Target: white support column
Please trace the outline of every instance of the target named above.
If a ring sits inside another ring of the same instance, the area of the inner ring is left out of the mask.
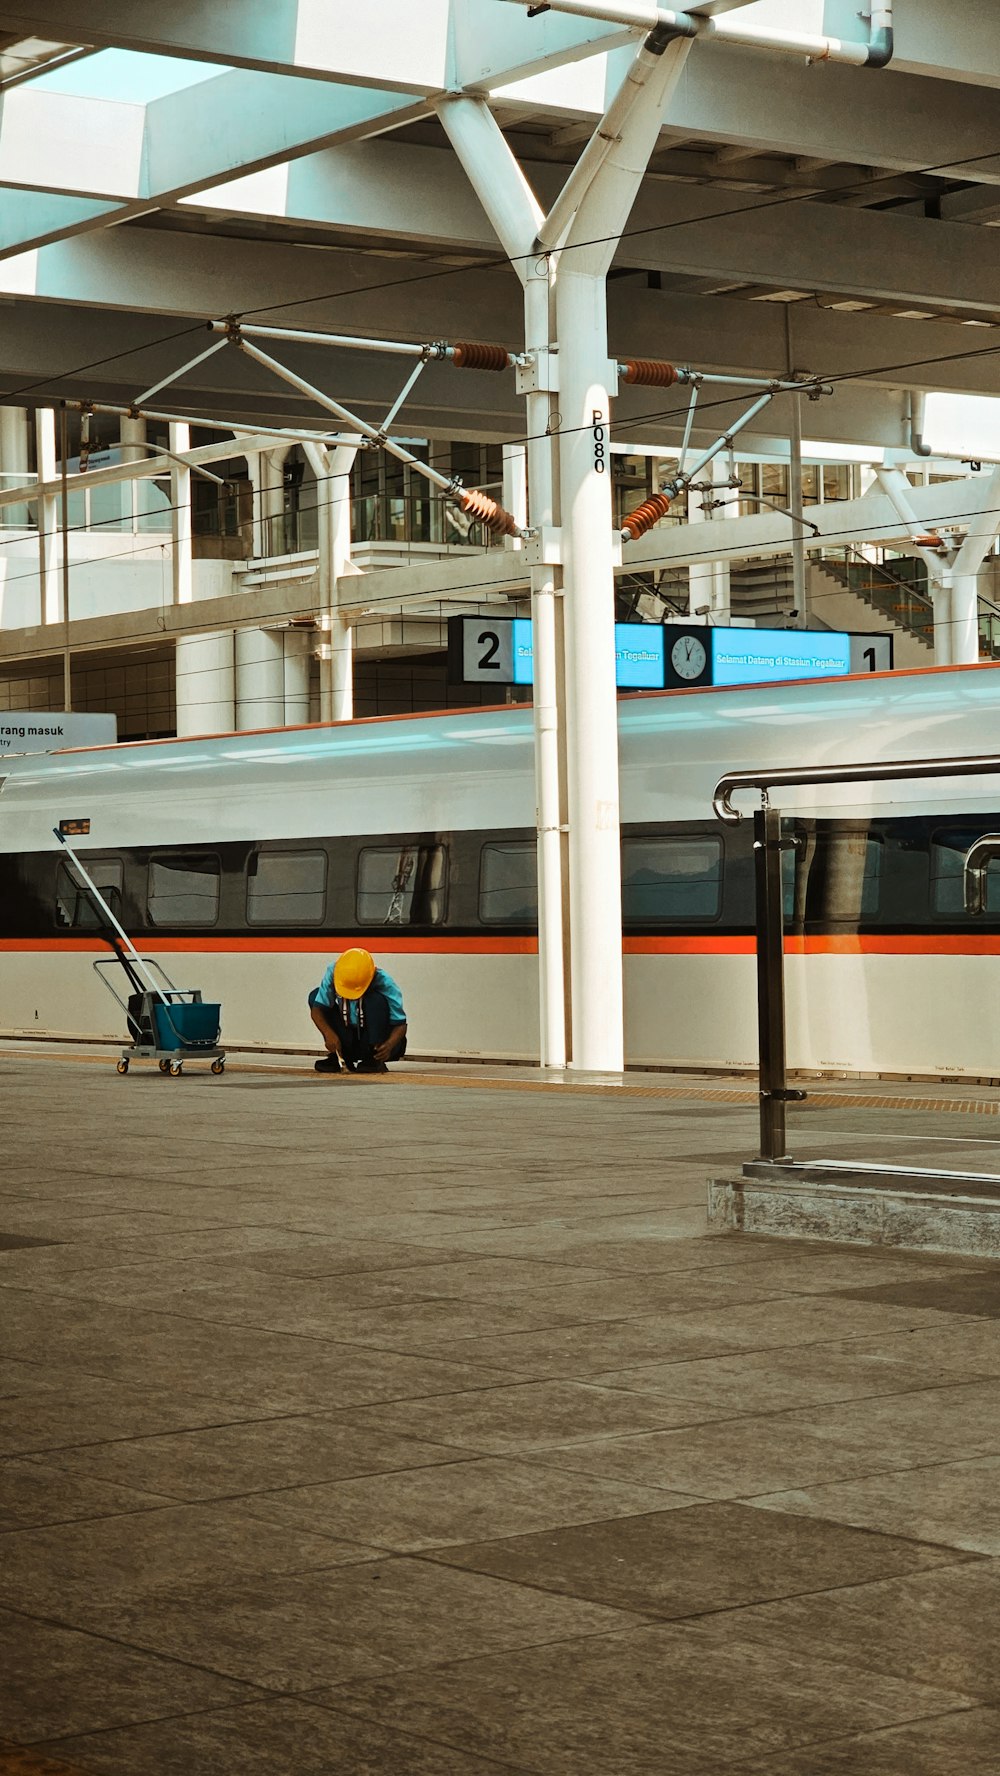
[[[285,723],[284,635],[281,630],[239,629],[235,636],[235,727],[241,731],[266,728],[282,728]]]
[[[39,606],[39,619],[42,624],[53,624],[62,621],[61,577],[59,570],[59,514],[57,497],[45,496],[37,500],[40,587]],[[51,484],[55,480],[57,472],[55,411],[49,408],[39,408],[36,412],[36,470],[39,481]]]
[[[660,130],[664,107],[683,70],[690,43],[668,40],[657,26],[630,63],[621,86],[546,219],[483,101],[446,99],[439,108],[440,118],[525,287],[526,348],[536,355],[535,387],[554,394],[557,386],[551,365],[553,287],[558,345],[558,444],[550,441],[555,406],[549,399],[528,412],[528,437],[545,439],[537,458],[558,481],[558,509],[553,486],[552,517],[545,513],[544,467],[529,450],[528,479],[532,525],[543,527],[533,584],[536,774],[538,801],[540,996],[543,1064],[558,1065],[567,1003],[563,977],[563,866],[568,858],[571,1066],[620,1072],[624,1064],[621,897],[616,671],[613,628],[615,543],[610,522],[610,401],[616,374],[607,350],[606,275]],[[547,614],[561,590],[550,567],[562,552],[564,645],[559,647],[559,617]],[[561,540],[549,548],[544,533],[558,510]],[[564,721],[559,721],[559,665],[565,665]],[[565,851],[551,842],[564,824],[568,831]],[[542,289],[547,329],[541,346]]]
[[[146,448],[147,436],[147,423],[144,418],[124,416],[120,423],[121,458],[123,462],[140,462],[146,460],[150,454]],[[148,508],[145,502],[149,499],[150,487],[146,481],[136,479],[129,484],[130,492],[131,527],[133,531],[138,531],[140,514]],[[173,481],[171,498],[173,503]]]
[[[283,664],[284,692],[284,722],[286,726],[305,724],[310,721],[310,687],[311,665],[314,642],[314,632],[307,630],[285,630],[284,635]]]
[[[731,614],[730,562],[726,559],[712,560],[700,559],[689,564],[689,613],[694,618],[700,617],[710,624],[728,625]],[[706,501],[712,501],[717,489],[728,486],[728,462],[718,455],[701,471],[700,480],[711,485],[695,495],[689,504],[689,522],[696,525],[719,516],[714,509],[706,509]],[[738,514],[738,495],[734,490],[722,509],[722,516]],[[698,547],[692,536],[692,547]]]
[[[954,663],[954,626],[952,561],[943,554],[918,544],[915,552],[926,566],[933,611],[935,664],[946,665]],[[892,504],[914,542],[927,533],[914,511],[910,499],[911,487],[902,469],[879,467],[875,473],[878,483]]]
[[[535,359],[525,392],[526,414],[528,505],[531,524],[540,534],[532,544],[531,588],[534,664],[533,708],[537,839],[540,1063],[545,1067],[564,1068],[569,1051],[568,957],[565,953],[569,931],[565,750],[563,608],[558,495],[558,441],[554,430],[559,399],[557,362],[551,350],[554,268],[552,256],[533,250],[544,215],[486,102],[462,97],[446,101],[439,109],[440,119],[524,288],[525,346]]]
[[[573,1068],[618,1072],[624,1068],[624,1026],[617,688],[613,622],[615,543],[612,532],[610,486],[610,405],[616,372],[608,360],[606,277],[658,136],[666,105],[682,75],[691,43],[678,39],[659,49],[655,31],[639,50],[581,162],[596,161],[589,182],[575,169],[541,233],[562,248],[555,282],[560,374],[560,474],[565,602],[572,1046]]]
[[[969,522],[966,536],[955,557],[952,570],[951,650],[953,663],[977,662],[980,656],[978,604],[978,572],[1000,529],[1000,467],[988,479],[976,477],[973,484],[981,495],[974,503],[979,509]]]
[[[616,663],[614,640],[614,547],[610,485],[610,411],[613,372],[608,360],[605,276],[575,269],[575,255],[560,262],[557,285],[558,334],[560,343],[560,478],[565,586],[566,727],[569,854],[572,1067],[617,1072],[624,1067],[621,880]]]
[[[978,572],[962,573],[954,570],[951,576],[950,641],[950,664],[976,663],[980,659],[978,602],[979,589]]]
[[[320,597],[321,650],[320,655],[320,720],[325,721],[345,721],[353,719],[353,630],[350,620],[340,614],[338,581],[351,570],[351,508],[350,475],[357,452],[353,446],[330,447],[306,442],[303,449],[316,477]]]
[[[193,601],[193,552],[191,506],[191,470],[183,465],[173,461],[171,468],[172,583],[174,604],[187,604]],[[181,455],[191,450],[190,428],[187,424],[172,423],[169,428],[169,449],[175,455]]]
[[[29,464],[29,431],[27,409],[15,407],[0,407],[0,485],[5,489],[27,485],[30,477]],[[6,509],[2,515],[3,525],[23,530],[29,526],[28,506],[15,505]]]
[[[236,726],[235,714],[234,636],[231,629],[209,634],[178,637],[176,644],[175,680],[178,738],[206,734],[232,732]]]
[[[502,451],[503,472],[502,503],[506,510],[512,514],[520,528],[526,528],[528,523],[527,482],[527,449],[524,443],[503,444]],[[522,549],[521,538],[504,537],[504,547],[514,549]]]

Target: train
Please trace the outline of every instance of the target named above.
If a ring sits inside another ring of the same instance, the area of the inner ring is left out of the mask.
[[[409,1020],[411,1058],[527,1062],[538,1059],[537,915],[532,710],[520,705],[91,748],[0,760],[0,1032],[5,1038],[122,1040],[121,1017],[91,966],[107,950],[53,830],[65,818],[90,822],[80,853],[124,928],[176,981],[222,1003],[227,1049],[306,1052],[314,1043],[306,996],[337,952],[362,944],[400,981]],[[1000,863],[990,866],[983,914],[964,911],[962,860],[974,838],[1000,830],[1000,675],[990,664],[742,688],[641,693],[619,700],[626,1065],[746,1074],[757,1060],[752,824],[723,825],[711,808],[717,780],[728,771],[995,753],[998,777],[783,792],[788,1065],[818,1075],[1000,1078]]]

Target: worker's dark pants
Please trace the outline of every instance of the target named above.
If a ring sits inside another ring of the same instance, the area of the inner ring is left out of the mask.
[[[345,1020],[338,1001],[332,1005],[320,1004],[318,1008],[339,1039],[345,1064],[352,1066],[373,1059],[375,1047],[387,1039],[392,1027],[388,1002],[382,993],[370,990],[364,997],[364,1025],[360,1028]],[[406,1051],[406,1038],[392,1056],[394,1060],[402,1058]],[[310,992],[308,1000],[310,1008],[316,1005],[318,993],[317,989]]]

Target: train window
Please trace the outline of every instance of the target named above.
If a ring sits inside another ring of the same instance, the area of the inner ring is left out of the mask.
[[[532,926],[538,922],[537,852],[535,842],[512,841],[484,845],[481,852],[479,890],[479,918],[482,923]]]
[[[414,843],[362,849],[359,858],[357,888],[357,920],[362,925],[380,925],[441,924],[445,916],[447,868],[447,851],[443,845]]]
[[[150,858],[147,893],[147,912],[149,921],[153,926],[167,927],[175,925],[209,926],[214,924],[218,916],[220,891],[220,862],[214,855],[190,853]]]
[[[327,862],[325,853],[320,851],[260,851],[251,857],[248,864],[247,917],[249,924],[322,924],[324,914]]]
[[[930,860],[931,906],[935,913],[951,917],[972,916],[965,913],[964,892],[964,862],[969,849],[983,834],[983,829],[964,828],[936,831],[932,837]],[[986,874],[986,913],[1000,914],[1000,859],[988,864]]]
[[[868,823],[842,822],[830,828],[799,828],[785,835],[793,839],[793,845],[782,852],[782,868],[784,917],[789,920],[805,920],[867,922],[877,917],[880,902],[884,847],[883,836],[869,832]]]
[[[56,921],[61,927],[75,929],[97,929],[102,923],[69,864],[61,861],[58,871],[56,893]],[[120,921],[122,910],[123,862],[116,859],[92,859],[85,862],[85,867],[115,916]]]
[[[676,835],[670,837],[626,838],[622,845],[622,887],[623,919],[624,925],[715,919],[720,913],[722,878],[722,846],[719,838]]]

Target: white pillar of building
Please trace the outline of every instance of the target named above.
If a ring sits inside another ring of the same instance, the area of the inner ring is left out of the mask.
[[[234,636],[231,630],[206,634],[178,637],[176,644],[175,684],[178,737],[206,734],[232,732],[236,727],[235,708]]]
[[[30,475],[29,464],[29,426],[27,409],[15,407],[0,407],[0,485],[6,490],[27,484]],[[15,505],[4,509],[2,518],[3,526],[20,529],[28,528],[29,515],[28,506]]]
[[[910,483],[902,469],[878,467],[873,476],[892,504],[906,531],[915,544],[915,552],[927,568],[929,590],[933,607],[935,665],[954,664],[953,569],[957,559],[926,546],[921,540],[926,534],[926,526],[920,522],[912,507]],[[866,492],[864,470],[862,470],[862,492]],[[978,639],[974,658],[978,659]]]
[[[170,481],[171,489],[172,565],[173,603],[187,604],[193,601],[193,545],[191,499],[191,471],[183,463],[171,462]],[[190,426],[184,423],[171,423],[169,427],[169,449],[177,456],[190,451]]]
[[[123,462],[140,462],[148,458],[147,441],[147,423],[144,418],[125,416],[120,423],[121,458]],[[138,479],[129,483],[130,492],[131,526],[134,532],[138,530],[140,514],[147,510],[150,486],[146,479]]]
[[[242,731],[266,728],[282,728],[285,724],[284,631],[248,628],[235,631],[235,727]]]
[[[259,559],[286,553],[283,521],[284,513],[284,490],[283,467],[292,446],[280,445],[247,458],[252,491],[253,554]]]
[[[441,119],[525,287],[525,346],[533,356],[535,389],[558,395],[558,504],[539,514],[535,455],[529,457],[528,478],[532,525],[541,527],[533,589],[537,819],[539,846],[539,928],[543,1063],[554,1064],[559,1019],[549,993],[562,963],[564,905],[553,890],[562,876],[563,847],[546,852],[545,835],[565,824],[568,877],[571,1061],[573,1068],[620,1071],[624,1064],[621,890],[616,666],[613,628],[615,547],[610,492],[610,401],[617,375],[607,347],[606,275],[659,133],[665,105],[683,70],[690,44],[657,25],[631,61],[616,95],[532,240],[527,230],[541,209],[483,101],[447,100],[438,108]],[[563,589],[563,643],[559,647],[559,618],[547,614]],[[559,369],[552,362],[552,289]],[[560,821],[559,793],[565,764],[565,821]],[[564,671],[564,720],[558,708],[560,670]],[[544,459],[552,470],[551,441],[545,433]],[[528,438],[539,436],[529,405]],[[565,1022],[565,988],[560,980],[561,1015]],[[550,569],[562,564],[561,587]],[[556,409],[546,400],[550,430]],[[562,531],[550,529],[557,509]],[[548,881],[542,864],[552,858]]]
[[[314,632],[307,630],[285,630],[284,635],[283,662],[284,692],[284,725],[292,726],[309,723],[310,717],[311,666],[314,643]]]
[[[659,135],[665,108],[683,73],[691,43],[654,30],[637,52],[617,94],[543,226],[542,238],[561,248],[556,278],[556,320],[560,371],[560,488],[565,596],[566,734],[569,846],[572,1067],[617,1072],[624,1068],[624,1027],[617,686],[614,635],[614,569],[616,558],[610,489],[610,406],[617,374],[608,357],[606,276]]]
[[[974,503],[977,509],[970,519],[966,535],[952,563],[951,614],[951,654],[952,664],[977,662],[980,656],[978,601],[979,597],[978,578],[979,569],[995,540],[1000,524],[1000,467],[988,478],[975,477],[974,483],[978,496]]]
[[[502,503],[505,509],[512,514],[520,528],[526,528],[528,521],[527,475],[527,449],[524,443],[506,443],[502,447]],[[519,537],[504,537],[504,547],[511,549],[521,549],[523,545]]]
[[[59,500],[54,494],[38,498],[37,507],[40,588],[39,601],[39,621],[43,624],[57,623],[62,620],[62,595],[59,565],[60,548],[59,531]],[[38,408],[35,416],[36,438],[36,472],[39,482],[55,482],[57,472],[55,411],[50,408]]]
[[[730,564],[728,559],[710,560],[700,558],[689,563],[689,612],[692,618],[699,618],[709,624],[728,625],[731,615]],[[728,488],[729,475],[728,460],[720,455],[712,459],[699,474],[704,490],[689,496],[688,519],[695,527],[707,520],[737,516],[739,509],[739,492]],[[716,509],[711,505],[724,487],[728,495],[722,508]],[[697,532],[691,536],[692,549],[697,550]]]
[[[541,1066],[564,1068],[570,1051],[568,936],[568,830],[565,813],[564,666],[562,572],[558,526],[557,414],[559,401],[557,360],[551,349],[554,265],[553,256],[533,250],[544,215],[485,100],[463,98],[447,100],[438,110],[441,121],[523,286],[525,346],[535,362],[526,395],[527,497],[531,526],[540,533],[531,546],[530,572],[534,662],[533,708],[538,898],[539,1001],[539,1050]]]
[[[353,446],[328,446],[309,442],[302,447],[316,478],[321,640],[320,649],[320,720],[325,721],[344,721],[353,719],[353,625],[340,611],[339,582],[351,569],[351,501],[350,476],[357,452]]]

